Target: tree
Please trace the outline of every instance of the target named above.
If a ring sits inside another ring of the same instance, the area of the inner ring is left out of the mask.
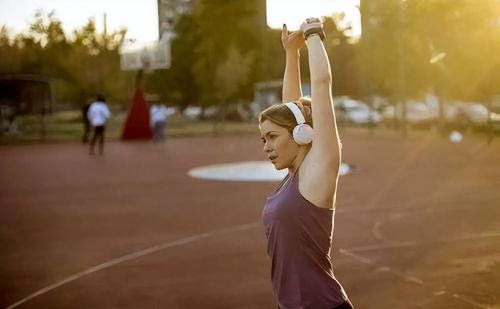
[[[262,45],[261,37],[256,30],[263,26],[260,22],[260,6],[250,1],[239,0],[229,1],[216,0],[210,1],[199,1],[194,14],[198,27],[199,40],[195,50],[195,57],[193,67],[195,80],[201,91],[201,103],[205,105],[218,103],[218,98],[216,94],[222,91],[219,87],[226,87],[214,83],[214,77],[220,64],[224,62],[230,46],[232,46],[240,51],[242,57],[253,57],[247,55],[257,54]],[[250,100],[253,96],[253,81],[258,77],[261,67],[255,62],[256,58],[251,66],[249,83],[242,85],[238,91],[240,98]]]
[[[445,0],[409,1],[393,0],[389,1],[362,1],[363,33],[360,44],[361,67],[365,91],[370,94],[380,94],[399,99],[413,98],[423,96],[430,88],[434,88],[439,95],[457,99],[478,99],[483,97],[481,83],[498,61],[499,46],[497,14],[500,4],[492,0],[480,1],[457,0],[451,3]]]
[[[331,17],[325,18],[324,25],[324,30],[326,35],[325,46],[328,52],[330,62],[332,67],[333,89],[334,95],[349,95],[355,97],[360,96],[359,83],[358,54],[358,47],[357,42],[351,42],[350,38],[346,35],[346,31],[350,30],[350,28],[344,28],[340,27],[345,16],[344,14],[337,14]]]
[[[219,64],[216,70],[214,78],[216,91],[215,95],[221,102],[225,103],[231,99],[238,99],[234,96],[238,93],[239,88],[246,84],[251,70],[251,65],[253,61],[253,55],[249,53],[244,54],[233,46],[231,46],[228,50],[224,61]]]
[[[117,100],[123,102],[128,100],[127,83],[127,73],[121,72],[120,67],[118,50],[125,37],[126,29],[110,33],[97,33],[94,21],[90,18],[87,24],[74,32],[74,38],[70,39],[66,36],[61,23],[56,17],[55,11],[47,14],[37,10],[31,23],[29,33],[17,35],[14,39],[10,38],[6,27],[1,27],[0,38],[0,72],[42,74],[56,79],[56,87],[59,100],[79,105],[98,92],[106,93],[111,100]]]

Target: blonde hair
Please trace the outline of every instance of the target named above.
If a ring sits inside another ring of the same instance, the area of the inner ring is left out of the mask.
[[[267,120],[271,121],[276,124],[285,128],[292,134],[293,128],[298,124],[291,110],[285,105],[281,103],[282,104],[275,104],[261,112],[259,118],[259,124]],[[312,110],[311,103],[310,99],[306,98],[302,98],[293,102],[298,106],[302,113],[304,117],[307,124],[313,127],[312,118]]]

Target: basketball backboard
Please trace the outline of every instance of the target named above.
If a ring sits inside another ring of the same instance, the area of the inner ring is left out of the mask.
[[[144,69],[149,71],[161,69],[166,69],[170,68],[171,63],[170,40],[164,39],[156,42],[140,43],[135,43],[129,42],[122,45],[120,49],[121,66],[122,70],[137,70]]]

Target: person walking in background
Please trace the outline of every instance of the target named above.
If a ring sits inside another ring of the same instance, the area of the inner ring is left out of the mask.
[[[153,104],[150,108],[151,125],[153,129],[154,135],[154,141],[159,142],[164,141],[165,137],[164,132],[168,115],[168,109],[162,104]]]
[[[91,133],[90,123],[87,115],[90,107],[90,103],[86,102],[84,106],[83,105],[81,109],[82,113],[83,133],[82,139],[82,143],[85,144],[89,142],[90,138],[90,131]]]
[[[271,280],[279,309],[301,308],[306,309],[353,309],[345,291],[334,275],[331,256],[335,203],[341,159],[341,147],[336,124],[332,95],[332,74],[327,54],[323,42],[325,36],[321,21],[316,18],[309,18],[301,26],[301,30],[289,34],[284,24],[282,35],[282,41],[286,54],[286,63],[283,84],[283,103],[271,106],[260,114],[259,125],[264,151],[277,170],[288,168],[288,174],[274,192],[268,197],[262,214],[262,218],[268,243],[267,250],[271,260]],[[307,44],[311,85],[311,100],[302,97],[299,61],[301,48]]]
[[[106,103],[104,96],[98,94],[97,100],[90,105],[87,115],[88,120],[94,129],[94,133],[90,143],[90,147],[89,154],[92,155],[94,154],[94,149],[96,141],[99,140],[99,153],[103,155],[104,149],[104,141],[105,125],[107,121],[111,115],[110,111]]]

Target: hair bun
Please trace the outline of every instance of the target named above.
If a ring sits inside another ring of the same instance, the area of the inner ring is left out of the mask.
[[[300,98],[297,102],[297,104],[301,111],[304,116],[306,123],[312,126],[312,105],[310,100],[306,98]]]

